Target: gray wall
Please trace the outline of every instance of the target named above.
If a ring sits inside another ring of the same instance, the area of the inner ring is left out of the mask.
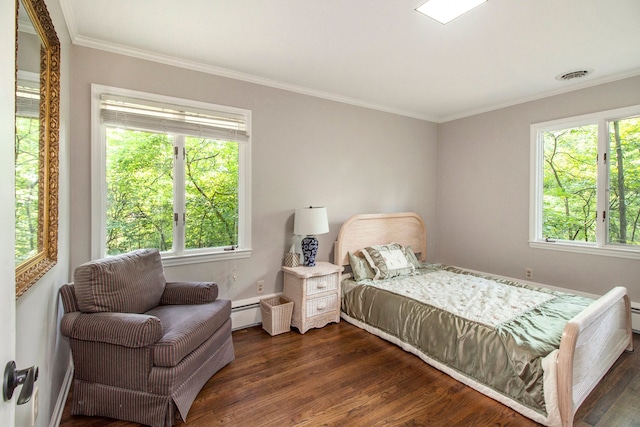
[[[265,280],[265,294],[282,290],[281,268],[283,255],[293,242],[293,209],[310,205],[327,206],[331,232],[319,237],[318,261],[333,260],[333,244],[342,223],[351,215],[368,212],[416,211],[422,215],[430,230],[435,229],[436,185],[436,124],[272,88],[87,48],[74,46],[72,50],[72,107],[73,113],[71,162],[73,179],[71,185],[71,243],[71,269],[90,258],[90,84],[96,83],[248,109],[252,111],[252,256],[247,259],[166,268],[167,277],[175,279],[214,280],[220,285],[222,295],[237,300],[256,297],[255,281]],[[432,237],[428,249],[433,254],[437,242]],[[231,278],[237,270],[237,283]]]
[[[534,281],[590,293],[603,294],[613,285],[627,285],[633,301],[640,302],[640,261],[636,260],[528,248],[529,204],[530,124],[599,111],[640,104],[640,77],[635,77],[445,123],[438,126],[438,220],[436,233],[438,237],[438,261],[523,279],[525,266],[534,268]]]

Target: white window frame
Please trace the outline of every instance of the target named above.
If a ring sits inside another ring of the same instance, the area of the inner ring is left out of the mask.
[[[613,245],[606,242],[608,227],[608,213],[603,222],[603,211],[608,211],[609,172],[602,153],[609,159],[609,146],[608,123],[614,120],[632,116],[640,115],[640,104],[629,107],[621,108],[533,124],[530,127],[530,184],[529,247],[534,248],[635,259],[640,259],[640,247],[629,245]],[[596,226],[596,243],[562,240],[545,240],[542,234],[544,151],[542,136],[543,132],[596,124],[598,128],[597,198],[596,206],[598,218]]]
[[[153,102],[184,106],[184,107],[225,112],[245,115],[247,132],[251,135],[251,111],[242,109],[154,94],[96,84],[92,84],[91,89],[91,188],[92,192],[91,201],[91,255],[93,260],[106,256],[106,202],[107,189],[106,182],[106,131],[101,119],[101,96],[105,94],[138,99]],[[249,135],[248,141],[239,144],[238,209],[239,213],[238,226],[238,246],[231,248],[207,248],[184,250],[184,242],[181,237],[177,243],[174,232],[174,248],[178,243],[182,249],[161,252],[164,266],[179,265],[234,259],[247,258],[251,256],[251,139]]]

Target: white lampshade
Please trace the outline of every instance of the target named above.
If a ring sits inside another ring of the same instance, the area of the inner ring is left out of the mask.
[[[311,207],[305,208],[296,209],[295,213],[294,228],[294,234],[299,235],[315,235],[328,233],[329,229],[327,211],[325,207]]]

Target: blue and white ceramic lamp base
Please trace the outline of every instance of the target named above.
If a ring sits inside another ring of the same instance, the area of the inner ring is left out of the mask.
[[[313,236],[307,236],[301,240],[301,247],[304,258],[304,266],[311,267],[315,266],[315,260],[317,252],[318,246],[318,240]]]

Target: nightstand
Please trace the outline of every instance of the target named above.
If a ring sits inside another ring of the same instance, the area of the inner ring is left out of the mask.
[[[317,262],[314,267],[299,266],[295,267],[282,267],[284,274],[284,296],[294,303],[291,325],[295,327],[303,334],[310,328],[321,328],[330,322],[340,322],[340,278],[343,267],[326,262]]]

